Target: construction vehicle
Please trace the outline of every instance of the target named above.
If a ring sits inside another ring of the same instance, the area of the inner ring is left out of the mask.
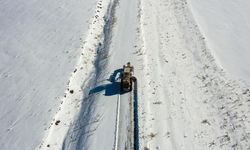
[[[123,67],[123,71],[121,75],[121,91],[124,92],[130,92],[132,90],[133,76],[134,70],[133,65],[132,67],[129,61],[126,66],[125,64]]]

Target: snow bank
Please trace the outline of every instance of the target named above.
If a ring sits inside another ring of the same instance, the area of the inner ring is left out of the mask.
[[[68,79],[78,58],[77,56],[80,51],[80,38],[85,39],[85,34],[88,29],[88,21],[93,14],[96,2],[91,0],[53,1],[46,0],[40,1],[33,0],[29,1],[22,0],[14,1],[9,0],[1,2],[0,9],[0,94],[0,149],[34,149],[41,141],[45,130],[47,130],[60,102],[60,96],[63,96]]]
[[[189,0],[189,4],[191,7],[192,12],[201,30],[205,36],[207,41],[208,46],[212,49],[215,56],[219,64],[228,72],[234,76],[241,79],[245,80],[250,85],[250,58],[249,60],[250,53],[249,49],[250,43],[250,18],[250,1],[242,0],[205,0],[201,1],[193,0]]]

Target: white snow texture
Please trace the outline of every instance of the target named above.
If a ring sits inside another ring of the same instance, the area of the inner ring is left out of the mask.
[[[250,1],[242,0],[130,0],[41,0],[20,0],[14,1],[6,0],[0,2],[0,150],[31,150],[35,149],[68,150],[111,150],[134,149],[135,146],[145,150],[152,149],[162,150],[171,149],[175,150],[234,149],[250,150],[250,50]],[[137,79],[131,92],[120,92],[120,86],[122,67],[130,61],[134,68],[134,75]],[[135,132],[135,122],[137,118],[139,125],[139,144],[134,140]],[[134,102],[138,100],[138,107]],[[138,118],[134,114],[138,111]]]

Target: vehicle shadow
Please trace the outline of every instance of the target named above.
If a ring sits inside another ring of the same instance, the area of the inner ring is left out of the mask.
[[[106,80],[110,82],[107,84],[100,85],[90,90],[89,95],[102,92],[102,91],[106,91],[104,93],[105,96],[111,96],[119,94],[124,94],[124,92],[121,92],[120,86],[121,88],[121,81],[120,83],[121,77],[121,73],[122,75],[123,69],[121,68],[116,70],[110,75],[109,79]]]

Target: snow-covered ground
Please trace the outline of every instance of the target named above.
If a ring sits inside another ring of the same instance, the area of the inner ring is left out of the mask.
[[[96,1],[90,0],[81,1],[77,0],[67,1],[68,0],[56,1],[45,0],[41,1],[32,0],[30,1],[23,0],[13,1],[9,0],[0,2],[0,94],[0,149],[7,149],[11,150],[18,149],[32,150],[40,143],[54,116],[57,111],[60,100],[63,96],[68,79],[78,59],[78,55],[80,52],[80,46],[81,38],[85,39],[88,29],[88,22],[95,12]]]
[[[186,1],[179,0],[173,1],[163,1],[165,0],[149,1],[142,1],[141,25],[142,44],[145,62],[144,72],[144,79],[141,79],[141,85],[145,85],[145,88],[139,88],[141,90],[141,126],[142,145],[151,149],[245,149],[249,148],[249,102],[250,94],[248,89],[228,77],[217,64],[206,45],[204,38],[201,34],[193,18]]]
[[[245,82],[249,83],[249,68],[243,64],[249,64],[247,46],[248,20],[243,17],[239,20],[246,29],[245,33],[242,28],[239,34],[228,31],[239,30],[235,20],[239,19],[237,14],[226,15],[223,11],[233,9],[239,11],[240,16],[247,16],[247,3],[239,4],[229,1],[224,1],[224,5],[231,8],[222,8],[222,3],[210,0],[197,3],[192,0],[121,0],[49,1],[34,1],[26,2],[21,0],[14,4],[10,1],[1,2],[0,9],[0,51],[0,109],[0,149],[78,149],[94,149],[133,149],[134,144],[133,135],[134,128],[133,119],[133,97],[135,93],[120,93],[119,76],[123,65],[129,61],[134,65],[138,86],[138,92],[139,134],[139,149],[249,149],[250,131],[250,91]],[[217,18],[209,16],[211,10],[218,14]],[[226,30],[221,26],[229,26]],[[233,62],[233,58],[241,61]],[[236,49],[241,49],[236,54]]]
[[[187,0],[191,2],[190,3],[190,7],[202,33],[203,33],[206,39],[207,44],[216,58],[217,63],[218,63],[231,75],[235,78],[243,80],[250,86],[250,50],[249,51],[250,43],[250,18],[250,1],[242,0],[205,0],[201,1],[193,0]]]

